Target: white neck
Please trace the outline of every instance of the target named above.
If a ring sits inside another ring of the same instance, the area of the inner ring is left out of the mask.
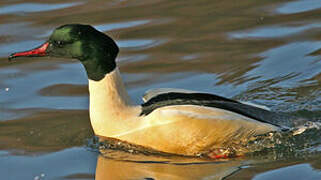
[[[90,106],[90,117],[92,126],[95,132],[95,134],[105,136],[111,136],[116,133],[120,133],[118,131],[128,120],[138,116],[139,112],[139,107],[133,105],[127,92],[122,81],[118,68],[114,68],[116,69],[109,73],[103,78],[99,81],[94,81],[89,79]]]

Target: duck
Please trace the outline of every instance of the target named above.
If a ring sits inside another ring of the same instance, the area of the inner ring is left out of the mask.
[[[90,25],[82,24],[66,24],[55,29],[47,41],[34,49],[10,54],[9,60],[20,57],[42,57],[47,56],[68,59],[77,59],[84,67],[88,77],[89,99],[89,114],[91,125],[96,136],[115,140],[166,153],[187,156],[197,156],[201,155],[213,158],[239,156],[249,151],[242,147],[259,135],[288,129],[288,123],[276,113],[270,111],[264,107],[246,103],[209,93],[179,89],[154,89],[147,91],[143,98],[144,102],[140,104],[133,103],[125,88],[116,62],[116,58],[119,52],[119,48],[114,40],[104,33],[97,30]]]

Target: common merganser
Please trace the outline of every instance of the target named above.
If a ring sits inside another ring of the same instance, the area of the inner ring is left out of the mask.
[[[20,57],[39,57],[46,56],[78,59],[84,66],[88,75],[90,98],[90,116],[91,124],[96,135],[103,137],[111,138],[163,152],[191,156],[206,154],[212,158],[226,157],[247,152],[243,150],[238,151],[237,144],[246,144],[249,140],[258,135],[281,130],[287,128],[283,124],[278,122],[278,115],[263,108],[243,103],[212,94],[176,89],[160,89],[149,91],[144,97],[145,102],[140,105],[133,104],[125,88],[115,61],[119,49],[115,42],[108,36],[89,25],[73,24],[66,24],[55,29],[48,41],[36,48],[28,51],[10,54],[9,59]],[[234,149],[232,154],[230,149]]]

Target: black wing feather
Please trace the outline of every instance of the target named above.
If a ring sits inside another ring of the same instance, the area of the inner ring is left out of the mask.
[[[188,93],[170,92],[168,93],[164,93],[156,96],[152,98],[148,101],[142,104],[142,111],[140,115],[147,115],[156,109],[162,107],[174,105],[196,105],[200,106],[213,107],[222,109],[237,113],[264,123],[268,123],[276,126],[284,128],[293,124],[289,121],[289,117],[282,114],[277,113],[268,111],[264,109],[240,103],[240,102],[219,96],[213,94],[201,93]]]

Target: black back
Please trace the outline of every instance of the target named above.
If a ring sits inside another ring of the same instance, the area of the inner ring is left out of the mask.
[[[142,105],[142,111],[140,115],[147,115],[152,112],[156,109],[162,107],[174,105],[195,105],[209,107],[213,107],[222,109],[237,113],[250,118],[264,123],[268,123],[279,127],[286,128],[282,126],[291,126],[291,123],[289,121],[289,117],[285,117],[285,116],[278,113],[271,112],[264,109],[240,103],[240,102],[212,94],[202,93],[188,93],[171,92],[167,93],[163,93],[152,98],[143,104]]]

